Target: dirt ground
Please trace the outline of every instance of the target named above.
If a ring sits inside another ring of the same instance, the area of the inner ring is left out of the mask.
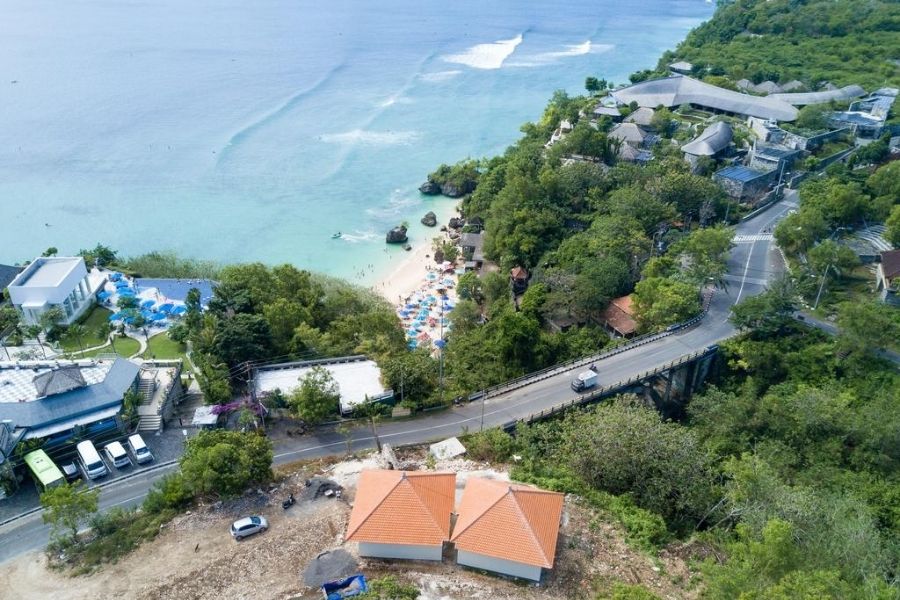
[[[26,555],[0,566],[0,587],[8,597],[22,600],[52,598],[60,600],[129,598],[146,599],[321,599],[321,592],[303,586],[301,575],[305,567],[322,551],[342,547],[355,555],[355,544],[342,545],[359,471],[378,466],[374,457],[300,471],[266,493],[252,493],[235,501],[200,508],[176,519],[155,539],[116,563],[88,576],[72,577],[50,569],[42,552]],[[567,496],[555,568],[539,586],[458,567],[448,560],[438,563],[360,559],[360,571],[373,578],[388,573],[421,588],[420,600],[491,599],[550,600],[593,597],[593,591],[614,580],[642,584],[663,598],[692,599],[698,594],[691,589],[692,573],[678,552],[665,552],[655,558],[627,547],[618,528],[600,519],[574,499]],[[227,529],[235,517],[261,513],[269,519],[270,530],[239,543],[232,540]],[[301,499],[304,479],[314,474],[328,476],[347,489],[342,498]],[[458,459],[437,462],[436,469],[458,471],[460,491],[468,474],[506,479],[506,474],[487,465]],[[416,452],[400,455],[403,468],[424,468],[424,453]],[[292,491],[299,500],[292,508],[283,511],[279,501]]]

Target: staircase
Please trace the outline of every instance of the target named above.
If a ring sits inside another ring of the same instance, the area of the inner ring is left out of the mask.
[[[140,431],[152,431],[157,432],[162,430],[162,417],[158,415],[142,415],[139,420],[137,429]]]
[[[149,404],[152,400],[154,392],[154,380],[151,378],[147,378],[141,377],[139,381],[138,390],[143,399],[141,404]]]

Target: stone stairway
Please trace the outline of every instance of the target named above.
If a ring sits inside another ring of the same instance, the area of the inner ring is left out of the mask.
[[[162,417],[158,415],[141,415],[137,427],[138,431],[162,431]]]

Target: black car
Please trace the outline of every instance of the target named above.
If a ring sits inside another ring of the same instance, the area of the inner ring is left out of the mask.
[[[71,482],[77,480],[81,478],[81,474],[74,461],[66,463],[60,465],[60,469],[61,469],[64,475],[67,482]]]

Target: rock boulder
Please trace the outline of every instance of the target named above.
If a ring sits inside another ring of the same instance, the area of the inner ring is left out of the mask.
[[[424,194],[429,195],[437,195],[441,194],[441,186],[433,181],[432,180],[428,180],[419,187],[419,191]]]
[[[387,233],[386,238],[386,242],[392,244],[400,244],[408,242],[407,229],[401,225],[393,228]]]
[[[437,225],[437,219],[435,213],[430,210],[421,220],[422,224],[429,227],[433,227]]]

